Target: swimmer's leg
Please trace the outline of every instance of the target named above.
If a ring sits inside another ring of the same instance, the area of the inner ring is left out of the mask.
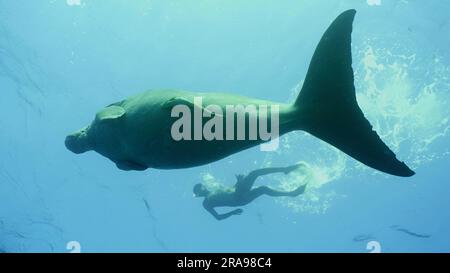
[[[295,190],[286,192],[287,191],[280,191],[272,189],[266,186],[261,186],[254,189],[250,191],[249,196],[250,200],[252,201],[262,195],[266,195],[274,197],[295,197],[299,195],[304,193],[306,188],[307,184],[300,186],[296,189]]]
[[[250,191],[250,190],[258,177],[261,176],[270,174],[275,173],[281,173],[288,174],[292,171],[305,166],[304,164],[297,164],[287,167],[275,167],[258,169],[251,172],[246,176],[240,179],[238,175],[238,180],[235,186],[237,192],[242,193]]]
[[[250,191],[257,178],[260,176],[269,174],[274,173],[281,173],[285,172],[285,168],[261,168],[263,169],[258,169],[251,172],[246,176],[240,177],[242,176],[237,176],[238,181],[236,182],[235,187],[237,193],[242,194],[240,193],[245,193]]]
[[[308,169],[307,168],[308,166],[304,163],[297,163],[297,164],[289,166],[284,168],[285,169],[284,173],[287,174],[291,173],[291,172],[300,168],[303,168],[304,171]]]

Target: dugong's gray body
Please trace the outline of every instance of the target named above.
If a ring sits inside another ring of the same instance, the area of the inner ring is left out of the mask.
[[[236,140],[232,141],[216,140],[174,140],[171,134],[171,128],[176,119],[170,115],[173,105],[185,105],[193,108],[194,96],[202,96],[203,105],[217,105],[225,111],[226,105],[278,105],[280,109],[279,120],[280,124],[279,131],[280,135],[296,130],[304,130],[325,141],[365,164],[381,171],[400,176],[410,176],[414,174],[405,164],[397,160],[394,154],[382,141],[365,118],[356,101],[351,62],[351,33],[355,10],[349,10],[340,15],[327,30],[320,42],[312,59],[303,88],[294,104],[286,104],[249,98],[231,94],[215,93],[197,93],[175,90],[148,91],[131,97],[125,100],[108,106],[99,112],[92,124],[66,138],[66,147],[76,153],[80,153],[93,150],[112,160],[122,170],[144,170],[148,168],[170,169],[192,167],[209,163],[262,143],[262,140]]]
[[[193,102],[194,96],[203,98],[203,105],[218,105],[222,107],[225,114],[225,105],[271,105],[275,102],[258,100],[230,94],[208,93],[195,93],[177,90],[158,90],[145,92],[109,106],[98,113],[94,121],[88,128],[82,129],[82,134],[77,133],[73,136],[69,136],[66,142],[86,143],[82,151],[92,149],[115,162],[119,168],[126,170],[131,169],[137,170],[149,168],[167,169],[182,168],[197,166],[212,162],[262,142],[258,140],[250,141],[201,141],[193,140],[187,141],[183,140],[179,141],[174,140],[171,134],[171,128],[177,118],[171,117],[172,106]],[[293,110],[291,105],[281,104],[275,104],[280,105],[280,132],[285,133],[289,131],[289,125],[286,121]]]

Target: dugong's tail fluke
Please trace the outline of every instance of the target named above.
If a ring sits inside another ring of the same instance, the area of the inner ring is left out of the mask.
[[[355,92],[351,50],[351,39],[352,25],[356,12],[355,10],[348,10],[340,15],[331,25],[323,36],[314,54],[302,89],[295,103],[301,118],[300,129],[304,130],[334,146],[361,162],[375,169],[394,175],[408,177],[416,174],[405,164],[397,160],[395,155],[383,142],[372,127],[357,104]]]

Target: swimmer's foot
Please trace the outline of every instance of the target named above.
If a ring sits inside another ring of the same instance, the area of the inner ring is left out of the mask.
[[[237,209],[232,212],[234,216],[235,215],[241,215],[243,211],[242,209]]]
[[[284,174],[288,174],[293,171],[305,166],[305,164],[301,163],[296,164],[291,166],[286,167],[284,171]]]
[[[296,190],[292,191],[292,195],[295,196],[297,196],[303,194],[305,192],[307,185],[308,184],[304,184],[304,185],[298,187]]]

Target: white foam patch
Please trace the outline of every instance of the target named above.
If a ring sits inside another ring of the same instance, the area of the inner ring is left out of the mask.
[[[295,212],[305,212],[317,214],[322,214],[326,212],[335,198],[342,197],[331,190],[323,190],[322,187],[332,181],[339,179],[342,175],[345,168],[345,158],[340,155],[336,164],[328,168],[324,168],[323,166],[314,165],[304,162],[298,162],[304,164],[305,167],[299,169],[286,176],[282,177],[273,186],[284,191],[291,191],[306,183],[307,187],[305,193],[297,197],[283,197],[275,200],[276,202],[291,209]]]
[[[358,102],[363,111],[381,137],[389,146],[393,150],[407,156],[402,158],[415,168],[426,162],[442,157],[447,152],[440,149],[433,149],[439,142],[447,137],[450,129],[449,116],[450,118],[449,95],[445,92],[450,86],[450,82],[446,76],[450,69],[436,63],[431,66],[434,71],[424,71],[424,73],[431,73],[429,80],[423,79],[415,79],[407,72],[417,67],[415,54],[407,55],[396,55],[386,50],[380,50],[376,53],[372,46],[367,46],[362,51],[362,69],[357,75],[358,90],[363,91],[357,93]],[[382,62],[379,56],[384,59]]]
[[[374,47],[367,42],[363,49],[355,51],[358,62],[354,62],[356,88],[358,102],[366,116],[386,144],[397,153],[398,157],[414,169],[449,155],[450,139],[450,95],[448,91],[450,87],[450,68],[442,63],[438,57],[427,63],[417,60],[416,54],[398,55],[386,49]],[[265,167],[285,162],[287,157],[301,159],[309,163],[310,175],[295,173],[288,177],[275,177],[274,186],[278,185],[281,189],[292,189],[304,182],[308,182],[307,193],[296,198],[282,198],[275,201],[281,205],[290,208],[295,212],[318,214],[326,212],[332,205],[334,200],[345,196],[334,192],[330,185],[342,179],[362,175],[375,175],[383,178],[388,176],[374,170],[354,160],[327,144],[301,132],[287,134],[282,138],[280,148],[276,153],[268,154],[261,165]],[[301,83],[295,89],[295,94],[299,91]]]
[[[382,1],[380,0],[367,0],[367,4],[370,6],[380,6],[382,3]]]
[[[80,6],[81,4],[81,0],[66,0],[67,5],[72,6]]]
[[[213,192],[218,190],[223,189],[226,187],[224,183],[215,177],[210,173],[208,172],[200,174],[202,175],[202,184],[205,185],[208,190]]]

